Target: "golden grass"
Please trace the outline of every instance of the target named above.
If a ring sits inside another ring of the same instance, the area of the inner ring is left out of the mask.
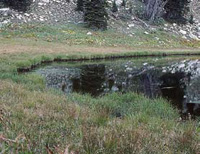
[[[137,52],[141,51],[154,52],[182,52],[195,52],[200,51],[200,49],[196,48],[168,48],[160,48],[130,47],[109,47],[103,46],[99,47],[82,45],[76,45],[70,46],[63,43],[51,43],[43,41],[36,41],[33,39],[29,39],[17,38],[10,39],[0,38],[0,46],[1,46],[0,50],[0,54],[9,54],[24,53],[28,53],[32,55],[35,54],[76,54],[74,53],[81,54],[107,54],[114,53]]]

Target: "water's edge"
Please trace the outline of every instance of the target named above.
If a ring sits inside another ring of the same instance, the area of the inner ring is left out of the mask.
[[[131,54],[132,53],[125,55],[127,54],[122,55],[124,54],[118,55],[119,54],[107,55],[104,56],[102,55],[95,56],[95,55],[91,57],[87,56],[79,58],[78,57],[70,58],[57,58],[59,57],[52,59],[54,60],[43,60],[39,63],[35,64],[33,64],[30,66],[25,67],[21,67],[17,68],[17,72],[20,73],[24,73],[32,71],[34,69],[39,67],[43,64],[50,64],[54,62],[71,62],[78,61],[76,62],[87,61],[104,60],[124,59],[127,58],[136,58],[153,57],[162,57],[179,56],[200,56],[200,52],[195,52],[189,53],[191,52],[186,52],[184,53],[181,52],[177,53],[164,53],[144,54],[137,53]]]

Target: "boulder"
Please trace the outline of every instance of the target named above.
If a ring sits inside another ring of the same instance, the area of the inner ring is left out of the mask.
[[[200,32],[200,25],[198,28],[197,26],[197,31]]]
[[[197,36],[191,33],[190,32],[189,36],[191,39],[196,40],[200,40]]]
[[[1,8],[0,11],[0,16],[2,16],[6,17],[11,15],[11,10],[8,8]]]
[[[129,24],[128,27],[130,27],[130,28],[135,26],[135,24]]]
[[[188,34],[187,33],[186,31],[182,30],[179,31],[179,32],[184,35]]]

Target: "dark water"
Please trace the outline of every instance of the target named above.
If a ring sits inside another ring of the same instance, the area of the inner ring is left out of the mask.
[[[161,96],[171,101],[173,105],[180,109],[181,112],[185,114],[190,113],[193,115],[200,115],[200,59],[190,57],[190,59],[178,58],[161,58],[139,59],[135,59],[112,61],[94,62],[88,63],[80,63],[76,62],[72,63],[67,63],[55,64],[38,69],[36,72],[44,76],[46,80],[47,87],[57,88],[61,90],[66,93],[76,92],[83,93],[88,93],[95,97],[103,95],[107,93],[116,92],[124,93],[132,91],[144,94],[150,98],[155,98]]]

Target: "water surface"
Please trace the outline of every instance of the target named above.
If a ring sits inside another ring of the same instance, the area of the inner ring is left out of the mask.
[[[124,93],[132,91],[143,94],[150,98],[162,97],[166,98],[171,101],[174,106],[178,107],[183,113],[200,114],[200,58],[196,57],[191,57],[187,58],[181,57],[175,57],[171,58],[162,58],[128,59],[111,61],[81,62],[59,63],[55,63],[38,69],[35,71],[45,77],[47,87],[59,89],[66,93],[78,92],[81,93],[88,93],[95,97],[114,92]]]

